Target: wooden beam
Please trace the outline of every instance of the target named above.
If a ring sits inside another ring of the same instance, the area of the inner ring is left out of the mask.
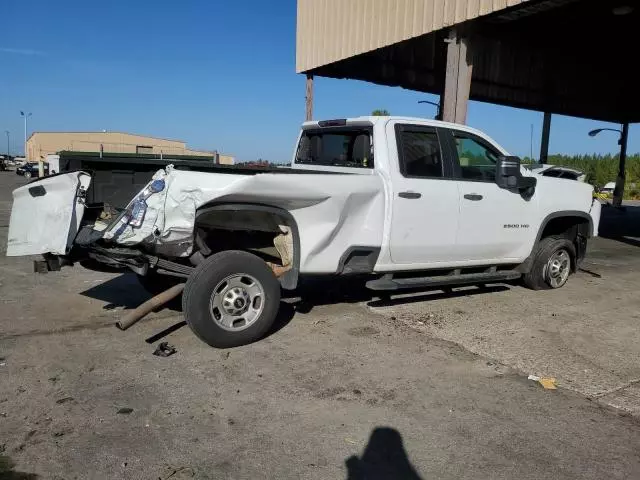
[[[313,117],[313,75],[307,73],[306,82],[306,97],[305,95],[306,110],[305,121],[311,121]]]
[[[551,112],[545,112],[543,120],[542,132],[539,163],[547,164],[548,158],[548,152],[550,132],[551,120]]]
[[[455,29],[452,29],[447,40],[447,56],[445,78],[443,109],[443,120],[450,122],[463,124],[466,123],[467,108],[470,92],[473,63],[471,47],[470,42],[468,38],[459,38],[456,33]]]

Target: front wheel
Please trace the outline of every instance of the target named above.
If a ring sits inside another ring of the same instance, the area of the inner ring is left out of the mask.
[[[24,176],[26,179],[30,179],[32,176],[31,172],[27,171],[24,172]]]
[[[532,265],[530,271],[523,276],[523,282],[527,287],[535,290],[560,288],[566,283],[571,272],[576,258],[576,252],[574,244],[569,239],[562,237],[547,237],[540,241],[535,251]]]
[[[280,284],[267,264],[257,256],[243,251],[223,251],[209,257],[200,264],[186,282],[183,298],[183,312],[187,323],[196,335],[208,345],[219,348],[228,348],[250,343],[262,337],[272,325],[278,312],[280,300]]]

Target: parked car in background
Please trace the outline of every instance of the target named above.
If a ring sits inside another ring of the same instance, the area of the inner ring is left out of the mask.
[[[26,178],[39,177],[39,167],[38,163],[26,163],[16,169],[16,174],[23,176]],[[48,175],[48,168],[49,170],[48,164],[44,163],[44,176]]]
[[[544,164],[530,164],[524,166],[536,174],[548,177],[551,177],[575,180],[582,182],[586,182],[586,174],[581,171],[566,167]]]

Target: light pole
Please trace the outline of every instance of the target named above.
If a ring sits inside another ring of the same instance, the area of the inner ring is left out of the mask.
[[[24,116],[24,150],[25,160],[28,161],[27,144],[28,136],[27,138],[28,126],[27,128],[28,122],[28,118],[33,115],[32,114],[31,112],[27,113],[23,111],[19,112],[23,118]]]
[[[422,100],[418,101],[419,105],[423,103],[432,105],[436,107],[436,113],[435,120],[441,120],[441,115],[440,104],[438,103],[427,100]]]
[[[11,156],[10,155],[10,132],[7,130],[5,130],[5,132],[7,139],[7,157]]]
[[[620,145],[619,168],[613,195],[613,199],[612,203],[614,207],[621,207],[623,198],[625,181],[626,176],[625,171],[626,155],[629,123],[623,123],[621,129],[607,128],[601,128],[593,130],[588,133],[589,137],[594,137],[602,131],[612,131],[620,133],[618,144]]]

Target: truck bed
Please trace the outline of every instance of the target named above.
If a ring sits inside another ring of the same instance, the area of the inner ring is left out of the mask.
[[[60,172],[83,171],[91,173],[92,177],[91,185],[87,192],[87,202],[93,204],[105,203],[117,208],[125,208],[129,202],[151,179],[154,173],[170,164],[177,170],[196,171],[212,173],[223,173],[239,175],[253,175],[261,173],[310,173],[307,171],[293,170],[288,167],[260,167],[237,165],[224,165],[213,163],[213,157],[171,156],[160,158],[154,155],[103,154],[86,152],[60,152]]]

